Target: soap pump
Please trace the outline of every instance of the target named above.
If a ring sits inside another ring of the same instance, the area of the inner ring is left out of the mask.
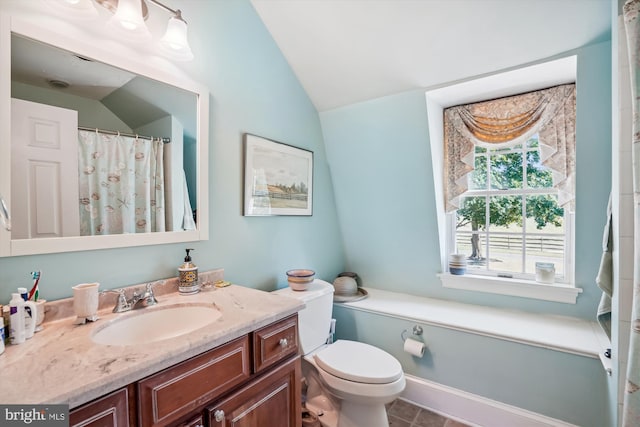
[[[188,248],[190,249],[186,249],[186,255],[184,259],[184,263],[178,268],[179,274],[179,285],[178,289],[180,294],[185,295],[194,294],[199,292],[200,288],[198,280],[198,268],[192,261],[190,254],[194,249]]]

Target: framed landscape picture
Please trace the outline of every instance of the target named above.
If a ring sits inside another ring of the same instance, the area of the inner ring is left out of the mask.
[[[312,216],[313,162],[313,152],[288,145],[250,134],[244,134],[244,216],[298,215]]]

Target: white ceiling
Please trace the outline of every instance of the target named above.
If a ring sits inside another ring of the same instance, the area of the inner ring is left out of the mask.
[[[250,0],[318,110],[324,111],[362,101],[413,89],[434,87],[551,57],[588,44],[609,39],[612,19],[611,0]]]

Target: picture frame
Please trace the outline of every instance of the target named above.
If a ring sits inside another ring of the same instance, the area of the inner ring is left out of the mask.
[[[247,133],[244,137],[244,216],[272,216],[276,215],[297,216],[312,216],[313,188],[313,151],[303,149]]]

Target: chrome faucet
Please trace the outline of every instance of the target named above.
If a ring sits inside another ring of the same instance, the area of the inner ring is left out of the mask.
[[[148,283],[144,292],[140,294],[134,292],[131,298],[127,299],[124,289],[111,290],[103,291],[107,293],[118,293],[118,298],[116,304],[112,312],[116,313],[120,313],[132,310],[140,307],[146,307],[154,305],[158,303],[153,291],[151,283]]]

